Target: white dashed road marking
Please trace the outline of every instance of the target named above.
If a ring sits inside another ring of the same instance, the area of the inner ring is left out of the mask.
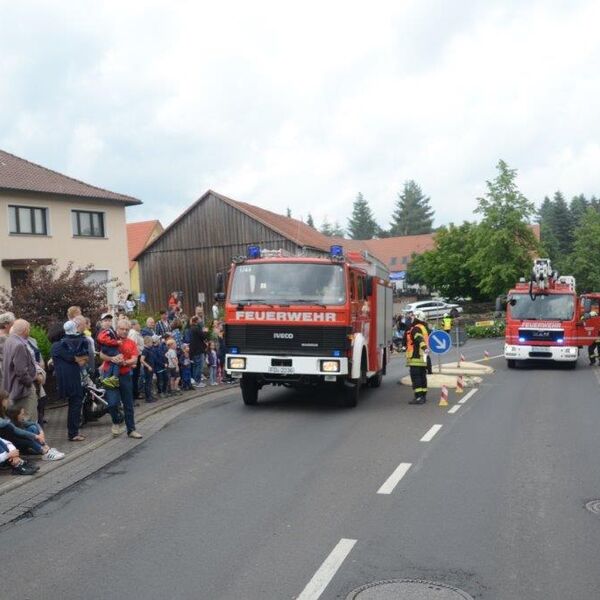
[[[459,404],[463,404],[467,402],[477,391],[477,389],[473,389],[468,392],[465,395],[458,403]]]
[[[422,437],[420,441],[423,442],[427,442],[431,441],[438,431],[442,428],[442,424],[437,424],[433,426],[432,426],[428,432]]]
[[[377,492],[379,494],[391,494],[397,485],[408,471],[412,465],[412,463],[400,463],[400,464],[380,488]]]
[[[457,412],[460,408],[461,406],[460,404],[456,404],[456,405],[449,409],[448,412],[449,414],[453,414]]]
[[[335,547],[297,598],[297,600],[317,600],[322,594],[356,543],[356,540],[342,538]]]

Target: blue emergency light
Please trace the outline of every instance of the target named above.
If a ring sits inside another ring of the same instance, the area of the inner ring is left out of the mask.
[[[261,255],[260,246],[250,245],[247,249],[247,254],[248,258],[254,259],[255,258],[260,258]]]
[[[335,357],[341,357],[341,351],[339,350],[333,350],[332,355]]]
[[[239,354],[239,349],[236,347],[230,347],[229,349],[229,353],[232,354]]]
[[[330,248],[330,253],[332,257],[343,257],[343,247],[340,245],[332,245]]]

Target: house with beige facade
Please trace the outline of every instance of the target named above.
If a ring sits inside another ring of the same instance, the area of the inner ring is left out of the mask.
[[[127,206],[142,204],[140,200],[90,185],[0,150],[0,286],[10,289],[25,277],[28,269],[51,264],[54,260],[61,269],[71,262],[78,268],[88,270],[90,279],[106,281],[116,277],[127,289],[129,285],[129,267],[125,210]],[[113,288],[109,293],[108,302],[114,304],[117,300]]]

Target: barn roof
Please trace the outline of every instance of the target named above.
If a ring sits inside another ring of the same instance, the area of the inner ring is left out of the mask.
[[[133,257],[136,259],[172,229],[204,200],[211,195],[217,198],[235,209],[240,211],[286,238],[299,246],[304,246],[328,252],[332,242],[332,238],[328,237],[299,220],[274,213],[265,209],[229,198],[212,190],[208,190],[195,202],[191,205],[178,217],[154,240]]]

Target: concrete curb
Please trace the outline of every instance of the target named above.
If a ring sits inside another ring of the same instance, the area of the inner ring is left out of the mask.
[[[5,494],[34,481],[39,481],[51,473],[103,446],[114,438],[110,432],[109,432],[97,440],[86,445],[79,450],[75,450],[66,455],[64,459],[49,464],[47,468],[36,476],[30,477],[15,477],[4,484],[0,486],[0,498]],[[207,389],[202,392],[197,391],[192,395],[181,398],[172,399],[143,413],[136,419],[136,423],[142,422],[149,418],[174,406],[181,405],[193,400],[229,389],[236,389],[233,385],[226,388],[222,387]]]

